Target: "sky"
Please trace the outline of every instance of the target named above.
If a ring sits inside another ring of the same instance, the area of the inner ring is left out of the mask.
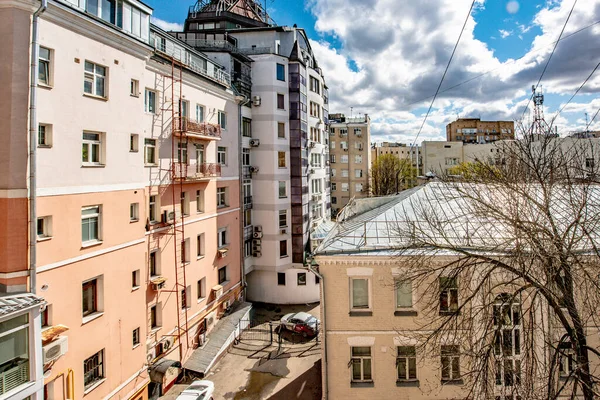
[[[568,104],[571,97],[600,62],[600,0],[476,0],[454,57],[429,116],[418,137],[418,133],[443,74],[473,0],[266,0],[268,12],[278,25],[297,25],[305,29],[329,88],[330,106],[329,112],[350,115],[369,114],[372,124],[372,141],[396,141],[406,143],[445,139],[445,125],[459,117],[521,121],[527,126],[531,113],[526,110],[531,94],[531,87],[538,82],[571,9],[575,4],[568,23],[544,74],[541,84],[545,97],[544,110],[546,121],[556,126],[560,135],[586,130],[586,112],[590,120],[597,115],[589,130],[600,130],[600,67]],[[154,10],[154,23],[167,30],[179,30],[195,0],[145,0]]]

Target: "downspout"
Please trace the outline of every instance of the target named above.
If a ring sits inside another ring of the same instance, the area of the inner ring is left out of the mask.
[[[38,70],[39,48],[38,42],[39,30],[39,16],[47,10],[47,0],[41,0],[40,8],[34,12],[32,20],[31,64],[30,71],[30,86],[29,127],[29,220],[29,262],[30,284],[30,292],[36,294],[36,270],[37,256],[36,252],[37,232],[36,193],[36,161],[37,139],[37,100]]]
[[[245,254],[244,225],[245,210],[244,197],[243,159],[242,150],[243,149],[242,142],[243,123],[242,112],[242,107],[249,103],[250,99],[242,95],[236,97],[236,101],[238,104],[239,133],[238,140],[238,162],[239,188],[239,192],[240,206],[242,211],[239,223],[240,227],[240,243],[241,247],[240,256],[241,285],[244,301],[246,298],[246,289],[245,266]],[[236,93],[237,91],[234,86],[232,87]]]
[[[323,380],[325,393],[323,398],[326,400],[328,399],[328,385],[327,354],[326,323],[326,311],[324,277],[309,263],[307,263],[308,270],[314,274],[320,279],[321,297],[321,307],[322,311],[321,318],[321,330],[323,333],[323,340],[322,338],[324,352],[323,363],[322,362],[323,372]]]

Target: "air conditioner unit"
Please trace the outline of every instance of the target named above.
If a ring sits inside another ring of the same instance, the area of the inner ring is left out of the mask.
[[[173,339],[171,338],[165,338],[160,342],[162,343],[163,351],[166,351],[170,349],[173,343]]]
[[[254,245],[253,247],[253,251],[260,251],[258,252],[262,251],[262,246],[260,245]]]
[[[259,167],[250,166],[249,169],[251,173],[255,173],[259,172]]]
[[[220,298],[223,294],[223,288],[221,285],[217,285],[213,287],[212,290],[214,292],[215,298],[216,299]]]
[[[224,258],[226,257],[228,253],[228,249],[224,248],[218,250],[218,254],[220,258]]]
[[[203,332],[198,334],[198,347],[201,348],[206,344],[206,332]]]
[[[260,144],[260,140],[258,139],[251,139],[249,143],[251,147],[258,147]]]
[[[157,276],[157,277],[152,278],[150,282],[151,282],[152,288],[156,291],[161,289],[164,288],[164,287],[166,283],[166,278],[165,278],[161,276]]]
[[[262,244],[262,240],[260,239],[253,239],[253,245],[256,246],[260,246]]]
[[[168,221],[174,221],[175,219],[175,212],[171,211],[172,212],[168,212],[168,218],[167,216]]]
[[[259,239],[263,237],[263,233],[261,232],[254,232],[253,234],[253,238],[255,239]]]
[[[253,257],[261,257],[262,255],[262,253],[260,252],[253,252]]]
[[[252,101],[254,106],[257,107],[261,105],[261,97],[259,96],[253,96]]]
[[[309,147],[312,148],[314,148],[316,146],[316,142],[312,141],[309,142]]]
[[[260,225],[255,225],[254,228],[254,232],[262,232],[262,226]]]
[[[58,339],[50,343],[43,347],[43,361],[44,365],[49,363],[57,359],[63,355],[68,351],[68,336],[60,336]]]
[[[287,228],[284,228],[280,230],[280,234],[283,235],[287,234]]]
[[[147,353],[147,357],[146,359],[148,364],[149,364],[157,357],[156,353],[156,349],[157,348],[153,347],[149,349]]]

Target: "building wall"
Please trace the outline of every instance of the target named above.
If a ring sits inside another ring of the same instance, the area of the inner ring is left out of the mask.
[[[462,141],[466,143],[484,143],[493,142],[499,140],[510,140],[515,138],[514,125],[514,121],[482,121],[477,118],[464,118],[453,122],[447,125],[446,129],[447,137],[447,141]],[[475,132],[465,134],[462,129],[475,129]]]
[[[494,143],[471,144],[458,141],[449,142],[439,141],[424,141],[422,144],[423,160],[423,167],[425,172],[433,172],[437,174],[444,174],[457,165],[464,162],[473,162],[477,159],[486,162],[495,160],[499,150],[498,146]]]

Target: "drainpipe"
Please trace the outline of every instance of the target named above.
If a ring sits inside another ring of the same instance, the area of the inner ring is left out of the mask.
[[[327,350],[326,327],[326,311],[324,278],[315,268],[311,263],[314,259],[311,254],[311,262],[307,262],[307,268],[320,279],[321,297],[321,307],[322,311],[321,320],[321,330],[323,333],[323,337],[322,341],[324,350],[324,356],[322,361],[323,375],[324,389],[325,391],[323,399],[328,400],[328,380],[327,357],[328,355]]]
[[[30,288],[30,292],[36,294],[36,252],[37,230],[36,197],[36,161],[37,139],[37,94],[39,46],[38,42],[39,30],[39,16],[47,10],[47,0],[41,0],[40,8],[33,14],[32,23],[31,59],[30,76],[29,137],[29,215],[30,220],[29,258]]]
[[[242,152],[242,134],[243,130],[242,107],[249,103],[250,99],[242,95],[234,97],[238,105],[238,120],[239,125],[238,148],[238,162],[239,190],[240,206],[242,210],[239,223],[240,229],[240,242],[241,246],[240,257],[241,284],[244,301],[246,296],[245,260],[244,219],[245,214],[244,195],[243,161]],[[237,92],[233,86],[231,87]]]

